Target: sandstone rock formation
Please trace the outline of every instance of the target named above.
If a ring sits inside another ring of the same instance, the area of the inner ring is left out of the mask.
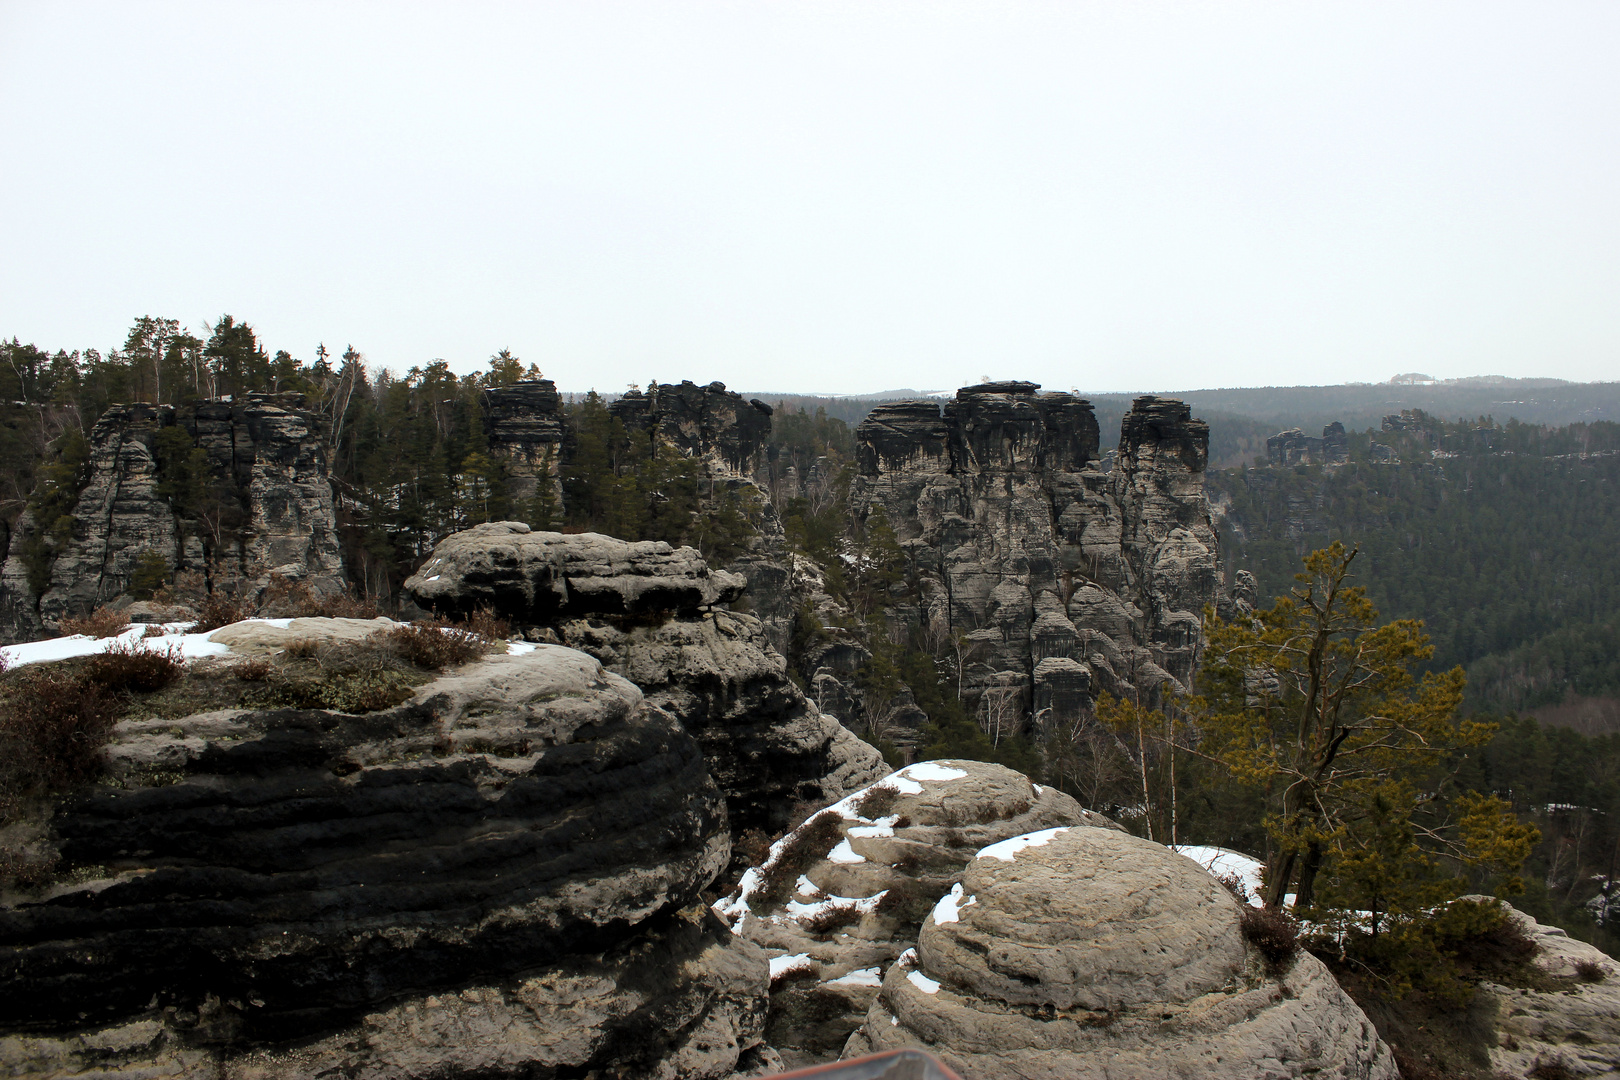
[[[894,609],[890,616],[965,639],[966,697],[1042,734],[1071,723],[1097,692],[1154,694],[1164,684],[1187,686],[1200,649],[1200,612],[1217,597],[1216,541],[1203,488],[1209,431],[1180,401],[1142,396],[1124,417],[1118,456],[1107,472],[1098,459],[1098,430],[1091,404],[1068,393],[1040,393],[1037,383],[1007,382],[965,387],[942,410],[931,401],[879,405],[858,428],[860,475],[851,496],[857,514],[867,518],[881,509],[922,581],[921,610]]]
[[[879,754],[814,706],[787,677],[785,663],[765,638],[759,619],[716,607],[740,595],[744,582],[737,575],[710,570],[696,551],[659,542],[632,543],[596,534],[572,535],[531,531],[526,524],[506,522],[485,524],[447,538],[403,588],[418,604],[437,611],[464,611],[487,604],[521,626],[543,628],[638,685],[651,703],[671,712],[702,746],[712,774],[726,795],[736,830],[757,827],[773,833],[787,824],[795,802],[826,803],[888,772]]]
[[[1535,990],[1484,983],[1479,994],[1487,999],[1477,1006],[1482,1013],[1494,1011],[1495,1045],[1490,1048],[1490,1064],[1496,1075],[1517,1076],[1551,1075],[1558,1065],[1570,1076],[1613,1076],[1620,1072],[1620,964],[1590,944],[1570,938],[1561,928],[1540,924],[1532,917],[1503,903],[1508,915],[1541,951],[1531,960],[1538,968],[1569,983],[1556,990]],[[1493,897],[1475,896],[1468,899],[1493,903]],[[1586,965],[1586,978],[1578,965]]]
[[[726,809],[693,738],[631,685],[575,650],[543,646],[526,655],[489,658],[434,681],[403,707],[363,716],[304,710],[234,711],[120,724],[110,750],[111,782],[80,792],[48,818],[49,835],[74,874],[44,895],[0,897],[0,1071],[8,1075],[466,1077],[500,1075],[726,1076],[761,1038],[767,968],[763,954],[694,902],[727,860]]]
[[[483,421],[492,455],[505,465],[508,484],[507,494],[513,505],[524,508],[538,519],[547,512],[559,520],[540,522],[546,525],[559,524],[562,502],[560,467],[564,429],[561,399],[552,380],[543,379],[484,389],[482,393]]]
[[[342,589],[343,565],[336,529],[333,494],[327,471],[324,419],[304,409],[301,395],[248,394],[241,402],[211,402],[187,406],[115,405],[92,428],[89,477],[72,512],[72,534],[49,567],[46,588],[35,595],[23,553],[38,526],[26,512],[19,521],[0,578],[0,631],[13,641],[39,637],[65,615],[82,615],[125,592],[139,557],[152,551],[171,569],[207,570],[217,560],[248,576],[274,572],[304,582],[317,592]],[[203,455],[203,506],[177,506],[158,491],[165,478],[157,449],[160,432],[177,427]]]
[[[768,1041],[794,1065],[834,1060],[865,1015],[886,970],[901,953],[915,945],[920,924],[936,899],[958,881],[977,849],[1032,830],[1061,825],[1119,828],[1108,819],[1081,808],[1072,798],[1001,766],[969,761],[944,760],[910,765],[824,809],[774,845],[764,865],[749,870],[736,892],[715,907],[732,920],[733,932],[762,945],[780,971],[792,974],[772,991]]]
[[[939,900],[923,925],[917,948],[891,967],[860,1031],[851,1037],[845,1056],[910,1045],[928,1049],[974,1080],[1182,1078],[1323,1077],[1396,1079],[1393,1057],[1360,1009],[1345,995],[1320,961],[1302,952],[1279,974],[1271,974],[1242,936],[1237,902],[1195,862],[1148,841],[1104,828],[1058,828],[1008,840],[979,851],[960,883]]]
[[[651,384],[646,392],[633,389],[608,405],[611,414],[622,421],[629,430],[656,433],[663,442],[689,457],[708,459],[712,475],[750,477],[757,469],[771,433],[772,408],[756,399],[746,401],[717,381],[701,387],[688,380],[677,384]]]
[[[1301,428],[1292,428],[1267,438],[1267,452],[1269,464],[1279,466],[1310,464],[1340,465],[1349,461],[1348,436],[1342,423],[1337,421],[1324,427],[1321,438],[1306,436]]]

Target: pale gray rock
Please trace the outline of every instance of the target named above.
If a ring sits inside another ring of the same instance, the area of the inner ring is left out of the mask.
[[[765,865],[746,873],[738,891],[716,905],[733,923],[734,932],[763,946],[771,957],[796,957],[810,978],[790,982],[773,991],[769,1040],[795,1067],[834,1059],[865,1016],[884,972],[903,951],[915,945],[921,921],[940,894],[957,882],[976,851],[990,843],[1041,828],[1065,825],[1118,829],[1109,819],[1082,808],[1069,796],[996,764],[946,760],[910,766],[844,798],[777,843]],[[803,862],[803,876],[780,900],[770,896],[767,883],[778,865]],[[836,829],[816,829],[818,819],[836,823]]]
[[[1495,1044],[1490,1050],[1490,1066],[1499,1076],[1528,1077],[1537,1065],[1563,1064],[1571,1076],[1620,1078],[1620,963],[1590,944],[1569,937],[1561,928],[1541,924],[1525,913],[1487,896],[1473,896],[1465,899],[1498,904],[1540,950],[1531,963],[1569,984],[1555,991],[1514,988],[1485,983],[1479,993],[1495,998]],[[1581,977],[1576,964],[1593,964],[1603,978],[1591,983]]]
[[[857,513],[866,518],[882,510],[917,574],[923,601],[915,617],[935,639],[963,638],[964,695],[987,727],[1009,712],[1017,729],[1048,732],[1071,728],[1100,690],[1121,697],[1189,686],[1201,646],[1200,612],[1218,597],[1216,539],[1203,486],[1209,430],[1179,400],[1141,397],[1123,419],[1120,449],[1111,469],[1099,458],[1097,423],[1090,403],[1066,393],[1040,393],[1037,384],[1008,382],[965,387],[942,409],[934,401],[880,404],[857,429],[860,473],[850,495]]]
[[[602,535],[537,532],[520,523],[487,523],[444,539],[405,588],[418,604],[435,611],[462,612],[488,605],[538,639],[548,629],[570,647],[583,650],[642,689],[650,703],[671,713],[701,744],[712,775],[726,795],[734,828],[778,832],[787,825],[797,803],[825,804],[887,772],[880,754],[815,706],[788,677],[784,659],[772,647],[759,619],[717,606],[739,597],[745,584],[739,576],[710,569],[696,550],[657,542],[630,543]]]
[[[72,512],[72,534],[54,555],[43,590],[36,595],[22,554],[38,528],[27,513],[19,522],[0,576],[0,631],[15,641],[45,636],[63,616],[81,616],[124,595],[139,559],[149,552],[161,557],[170,570],[209,571],[219,565],[261,587],[272,573],[303,582],[317,594],[343,591],[344,573],[326,457],[325,418],[306,409],[301,394],[252,394],[234,402],[209,402],[187,406],[113,405],[91,429],[88,478]],[[155,454],[159,432],[169,428],[184,430],[194,447],[204,452],[213,489],[232,492],[211,520],[191,518],[159,494],[160,464]],[[241,516],[241,528],[220,526],[219,514]]]
[[[319,617],[305,617],[288,620],[284,628],[268,620],[254,619],[229,624],[212,632],[207,640],[228,646],[233,652],[249,655],[263,655],[280,651],[297,642],[321,644],[354,644],[401,625],[385,617],[366,619]]]
[[[1280,975],[1271,975],[1240,933],[1238,905],[1219,883],[1189,859],[1123,832],[1073,827],[1013,840],[979,852],[956,889],[942,897],[923,925],[917,949],[892,965],[861,1029],[851,1037],[844,1056],[914,1045],[939,1054],[962,1075],[981,1080],[1127,1080],[1320,1077],[1396,1080],[1394,1058],[1364,1015],[1315,958],[1301,952]]]
[[[522,522],[484,523],[440,540],[427,562],[402,587],[418,604],[437,612],[468,613],[483,606],[524,623],[538,623],[564,616],[690,613],[740,596],[745,583],[737,576],[710,569],[695,548],[674,548],[662,541],[630,542],[595,533],[571,534],[535,531]]]

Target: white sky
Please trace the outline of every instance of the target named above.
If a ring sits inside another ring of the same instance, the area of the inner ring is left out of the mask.
[[[196,327],[226,311],[257,326],[266,345],[311,360],[318,341],[398,370],[442,356],[464,372],[506,346],[570,390],[689,378],[746,389],[842,392],[948,388],[986,376],[1109,390],[1381,380],[1401,371],[1620,379],[1620,3],[1150,3],[512,3],[0,3],[0,334],[49,347],[115,347],[136,315],[168,315]]]

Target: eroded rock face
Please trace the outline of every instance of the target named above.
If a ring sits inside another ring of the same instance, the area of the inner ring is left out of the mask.
[[[759,619],[717,607],[742,593],[741,577],[709,569],[697,551],[656,542],[629,543],[600,535],[533,532],[520,523],[493,523],[448,537],[404,587],[419,605],[438,611],[466,611],[487,604],[519,625],[541,628],[640,686],[650,703],[670,712],[702,746],[712,774],[727,797],[735,830],[760,827],[770,833],[785,827],[797,802],[827,803],[889,771],[878,753],[812,704],[787,676],[785,660],[770,646]]]
[[[795,1066],[833,1060],[865,1016],[886,969],[915,942],[922,921],[938,897],[956,883],[980,847],[1034,830],[1062,825],[1119,829],[1113,821],[1080,807],[1071,797],[1002,766],[970,761],[944,760],[910,765],[841,800],[774,845],[766,864],[747,873],[737,892],[716,906],[732,921],[734,932],[762,946],[777,966],[795,975],[773,990],[768,1040]],[[773,879],[782,879],[792,887],[772,889]],[[782,867],[799,867],[786,879]]]
[[[47,823],[65,862],[102,876],[32,898],[6,897],[0,911],[0,1066],[22,1076],[49,1071],[179,1075],[191,1069],[226,1075],[497,1076],[609,1067],[628,1075],[725,1075],[761,1036],[766,960],[693,902],[725,863],[730,843],[724,804],[693,739],[633,686],[575,650],[544,646],[526,655],[489,658],[434,681],[403,707],[362,716],[303,710],[228,712],[120,724],[110,751],[112,784],[80,792]]]
[[[1174,398],[1140,397],[1123,420],[1119,453],[1109,472],[1098,461],[1098,430],[1091,404],[1066,393],[1041,393],[1037,384],[1007,382],[965,387],[941,410],[930,401],[880,405],[858,428],[860,474],[852,495],[857,512],[868,517],[880,508],[924,582],[921,610],[893,613],[968,639],[966,695],[1042,733],[1071,721],[1100,689],[1118,695],[1153,693],[1164,684],[1188,685],[1200,645],[1200,612],[1217,594],[1216,541],[1203,488],[1209,429]]]
[[[305,582],[317,592],[343,589],[343,564],[336,530],[334,500],[327,470],[324,419],[305,409],[301,395],[248,394],[239,402],[212,402],[189,406],[114,405],[91,429],[89,478],[73,510],[72,537],[52,563],[46,588],[35,597],[22,555],[36,527],[26,513],[20,521],[0,578],[0,629],[14,641],[40,637],[63,616],[82,615],[125,592],[138,559],[149,551],[161,557],[169,568],[200,570],[221,559],[247,575],[275,573]],[[219,500],[199,518],[186,516],[196,509],[176,506],[158,492],[163,478],[157,447],[163,429],[181,429],[205,456],[209,485]],[[242,521],[216,532],[208,522]]]
[[[917,1045],[939,1054],[962,1075],[980,1078],[1185,1078],[1319,1077],[1396,1079],[1393,1057],[1368,1020],[1315,958],[1301,952],[1280,975],[1271,975],[1241,936],[1237,903],[1201,866],[1161,846],[1111,829],[1073,828],[1038,832],[981,850],[958,886],[940,900],[923,925],[917,948],[891,967],[862,1027],[851,1039],[844,1056]]]
[[[735,477],[751,476],[758,467],[771,433],[771,407],[756,399],[746,400],[717,381],[701,387],[688,380],[677,384],[654,384],[644,393],[633,389],[608,405],[609,412],[633,431],[654,432],[665,442],[687,456],[709,459],[712,474],[727,473]]]
[[[1620,964],[1592,945],[1570,938],[1561,928],[1545,925],[1504,903],[1508,915],[1540,950],[1531,962],[1549,974],[1569,981],[1568,985],[1556,991],[1519,989],[1485,983],[1480,994],[1494,998],[1496,1041],[1490,1052],[1490,1066],[1497,1075],[1530,1076],[1539,1064],[1545,1070],[1561,1064],[1570,1076],[1611,1076],[1620,1070]],[[1582,977],[1578,964],[1588,965],[1595,982]],[[1489,897],[1473,896],[1470,900],[1501,903]]]
[[[561,399],[552,380],[544,379],[485,389],[482,393],[483,418],[491,453],[505,464],[510,500],[537,516],[548,511],[559,517],[562,505],[560,466],[564,427]]]

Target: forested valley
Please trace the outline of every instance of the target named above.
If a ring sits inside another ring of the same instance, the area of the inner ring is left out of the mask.
[[[595,391],[566,403],[559,502],[544,485],[528,504],[515,504],[483,426],[480,393],[540,377],[538,366],[499,351],[474,375],[456,375],[442,359],[399,373],[370,368],[354,347],[301,360],[262,345],[251,326],[226,316],[197,336],[168,319],[140,318],[118,351],[50,352],[14,341],[0,346],[0,520],[5,540],[25,507],[42,523],[46,547],[65,529],[85,473],[88,431],[110,402],[173,403],[259,392],[298,393],[330,423],[332,475],[346,560],[358,591],[384,606],[440,538],[479,522],[518,518],[534,525],[692,544],[719,565],[748,552],[774,513],[787,547],[822,568],[825,588],[851,615],[841,630],[867,643],[858,684],[888,701],[902,698],[928,718],[919,754],[994,757],[1038,774],[1155,837],[1261,851],[1268,842],[1258,792],[1178,746],[1174,716],[1159,715],[1173,734],[1157,746],[1120,737],[1142,718],[1112,713],[1062,745],[991,741],[961,695],[962,642],[886,626],[883,611],[909,602],[915,589],[906,558],[883,520],[852,521],[847,499],[856,451],[853,427],[868,404],[777,398],[767,462],[756,479],[769,504],[748,489],[710,484],[697,461],[666,453],[624,426]],[[1337,540],[1360,550],[1353,571],[1384,619],[1421,618],[1435,649],[1420,667],[1438,674],[1460,665],[1469,679],[1463,713],[1500,726],[1485,743],[1458,750],[1442,765],[1454,790],[1499,795],[1542,836],[1527,866],[1525,910],[1612,950],[1620,942],[1601,922],[1608,883],[1620,846],[1620,730],[1603,720],[1602,702],[1620,698],[1620,425],[1601,420],[1553,426],[1486,417],[1452,422],[1421,414],[1403,429],[1350,431],[1347,463],[1216,467],[1263,450],[1266,421],[1216,413],[1206,483],[1215,512],[1227,585],[1252,573],[1256,608],[1290,592],[1302,557]],[[172,499],[198,513],[229,498],[189,468],[179,445],[164,465]],[[1098,396],[1097,416],[1107,446],[1129,401]],[[807,649],[828,627],[805,615],[794,644]],[[1537,721],[1582,719],[1583,728]]]

